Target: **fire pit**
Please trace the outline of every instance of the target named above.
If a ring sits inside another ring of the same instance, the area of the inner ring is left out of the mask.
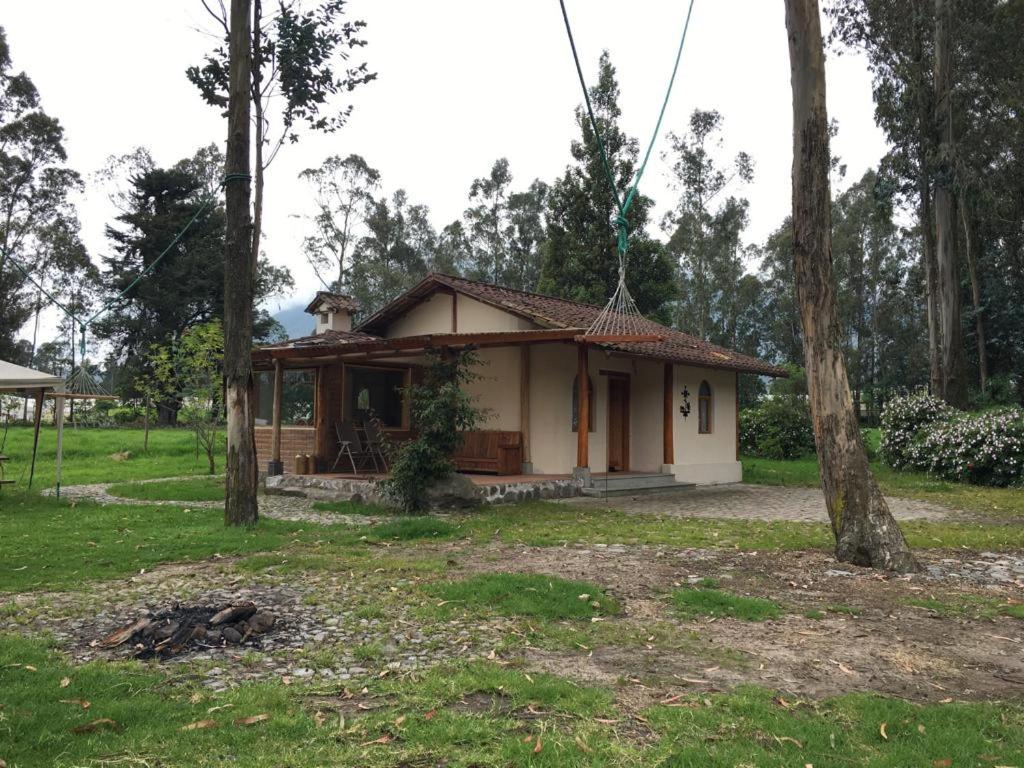
[[[176,603],[169,609],[156,613],[149,613],[122,627],[101,640],[94,641],[91,645],[109,649],[124,645],[131,647],[135,658],[142,659],[158,658],[165,659],[195,650],[225,647],[231,645],[259,646],[262,637],[273,630],[278,623],[276,615],[271,611],[259,608],[251,602],[218,606],[183,606]]]

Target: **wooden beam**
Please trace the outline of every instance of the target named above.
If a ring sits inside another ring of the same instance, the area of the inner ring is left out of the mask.
[[[458,333],[458,292],[452,291],[450,295],[452,304],[451,313],[451,331],[453,334]]]
[[[520,347],[520,429],[522,437],[522,462],[527,463],[532,461],[530,449],[530,346],[525,344]]]
[[[281,463],[282,409],[283,379],[283,366],[280,360],[274,360],[272,421],[272,461]]]
[[[577,468],[589,468],[589,428],[590,395],[589,378],[588,349],[586,344],[580,343],[578,347],[577,400],[578,407],[577,418],[577,435],[578,439],[577,452]]]
[[[664,363],[663,405],[663,462],[666,466],[675,464],[674,451],[673,418],[674,368],[673,363]]]

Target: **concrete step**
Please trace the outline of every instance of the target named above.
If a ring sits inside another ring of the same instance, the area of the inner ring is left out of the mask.
[[[672,474],[651,474],[617,473],[604,477],[596,477],[592,479],[592,486],[581,489],[583,495],[593,497],[631,496],[692,488],[695,484],[678,482]]]

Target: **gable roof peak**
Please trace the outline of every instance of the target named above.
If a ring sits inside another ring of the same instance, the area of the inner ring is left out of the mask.
[[[305,312],[309,314],[314,314],[321,310],[321,307],[327,311],[332,312],[346,312],[353,313],[359,310],[359,303],[352,297],[346,294],[324,291],[318,291],[314,298],[306,308]]]

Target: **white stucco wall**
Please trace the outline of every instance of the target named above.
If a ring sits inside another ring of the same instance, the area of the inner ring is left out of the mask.
[[[432,333],[452,333],[452,296],[447,294],[435,293],[412,308],[404,315],[391,322],[387,329],[385,336],[389,338],[420,335]]]
[[[480,376],[466,387],[466,391],[474,397],[474,405],[484,410],[484,418],[479,427],[481,429],[519,431],[521,403],[520,392],[520,349],[516,347],[485,348],[475,353],[482,363],[473,371]]]
[[[592,349],[588,361],[590,374],[594,387],[594,427],[588,440],[591,472],[605,472],[607,467],[608,397],[608,376],[600,374],[602,370],[626,373],[630,379],[630,471],[659,471],[662,464],[662,400],[663,370],[660,363],[608,355]],[[531,452],[535,472],[546,474],[569,474],[576,464],[578,435],[572,431],[572,383],[577,371],[577,347],[567,344],[535,345],[531,350],[531,394],[530,398]]]
[[[742,467],[736,459],[736,374],[732,372],[686,366],[676,366],[674,371],[673,420],[675,464],[668,468],[680,481],[707,484],[738,482],[742,479]],[[712,391],[712,430],[710,434],[699,434],[698,404],[699,388],[702,380],[708,381]],[[678,410],[683,402],[682,394],[684,387],[689,390],[691,411],[685,420]]]
[[[462,295],[435,293],[412,308],[404,315],[391,322],[386,333],[387,338],[435,333],[452,333],[452,299],[457,300],[457,332],[462,333],[522,330],[536,328],[535,324],[504,311]]]

